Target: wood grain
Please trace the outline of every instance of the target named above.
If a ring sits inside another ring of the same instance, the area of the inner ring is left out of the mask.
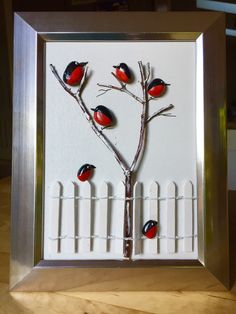
[[[43,314],[68,313],[98,314],[107,313],[111,314],[122,313],[127,314],[132,313],[136,314],[143,313],[149,313],[174,314],[183,312],[188,313],[227,314],[236,312],[236,288],[235,281],[236,275],[235,271],[236,265],[235,253],[236,249],[235,233],[236,213],[236,192],[229,192],[230,233],[231,245],[231,260],[232,288],[230,292],[183,292],[179,291],[165,292],[150,292],[146,291],[140,292],[108,292],[104,293],[100,292],[68,292],[64,291],[45,293],[26,293],[20,292],[8,293],[8,287],[10,224],[10,178],[0,179],[0,314],[4,313],[9,314],[19,314],[24,313],[28,314],[35,313]]]

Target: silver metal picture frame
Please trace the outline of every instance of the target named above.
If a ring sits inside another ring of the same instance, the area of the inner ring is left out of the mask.
[[[12,203],[12,209],[10,287],[12,291],[52,291],[66,289],[85,291],[138,290],[218,290],[229,288],[228,218],[227,206],[226,147],[226,122],[225,25],[224,15],[219,13],[194,12],[182,13],[98,13],[58,12],[28,13],[15,13],[14,46],[13,152]],[[195,114],[197,165],[197,195],[198,201],[197,210],[198,258],[193,260],[184,259],[126,260],[56,260],[44,258],[44,222],[45,132],[45,58],[46,42],[78,42],[80,41],[102,42],[145,42],[195,42],[196,56],[196,110]]]

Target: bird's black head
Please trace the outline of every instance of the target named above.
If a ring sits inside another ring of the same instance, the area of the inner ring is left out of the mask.
[[[94,165],[88,164],[84,164],[83,166],[83,170],[88,170],[96,168]]]
[[[87,62],[82,62],[78,64],[79,66],[83,67],[87,65],[89,63]]]
[[[90,164],[89,167],[89,169],[95,169],[96,167],[95,166]]]
[[[129,79],[131,79],[131,72],[127,64],[125,63],[121,63],[117,66],[113,66],[113,67],[118,69],[122,71],[126,74]]]
[[[128,67],[126,63],[120,63],[119,67],[122,69],[127,69]]]
[[[149,83],[148,88],[149,91],[152,87],[160,85],[167,86],[171,85],[166,83],[162,80],[163,79],[157,78],[153,80]]]
[[[83,165],[82,165],[78,171],[77,175],[79,176],[80,175],[84,173],[89,170],[96,168],[94,165],[89,164],[85,164]]]
[[[145,236],[145,234],[146,232],[152,228],[152,227],[157,226],[158,222],[154,220],[150,220],[146,222],[143,227],[142,232]]]
[[[115,119],[111,111],[111,110],[104,106],[100,105],[95,108],[91,108],[91,110],[93,110],[95,112],[99,112],[105,115],[111,120],[114,122]]]
[[[120,64],[116,66],[112,66],[115,68],[126,70],[127,70],[128,67],[126,63],[120,63]]]
[[[162,79],[158,78],[153,80],[153,84],[158,85],[165,85],[165,83]]]
[[[107,107],[100,105],[95,108],[91,108],[92,111],[96,112],[101,111],[101,112],[105,112],[110,109],[107,108]]]

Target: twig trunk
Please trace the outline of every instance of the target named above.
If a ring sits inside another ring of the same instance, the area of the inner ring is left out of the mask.
[[[132,238],[133,232],[132,230],[133,226],[133,205],[132,194],[133,190],[132,181],[132,171],[131,173],[130,171],[126,173],[125,178],[125,192],[124,213],[124,235],[123,252],[124,258],[129,259],[130,259],[132,254],[133,242]]]
[[[133,241],[133,201],[132,197],[133,189],[132,175],[134,172],[139,161],[142,156],[145,142],[146,129],[147,109],[148,104],[147,85],[147,81],[149,77],[150,73],[149,64],[148,67],[148,73],[145,73],[142,63],[143,62],[139,62],[139,65],[141,77],[141,85],[143,93],[143,98],[142,103],[143,107],[142,109],[140,130],[139,141],[137,149],[132,163],[128,171],[125,175],[125,197],[124,220],[124,238],[123,254],[125,259],[131,259],[132,255]]]

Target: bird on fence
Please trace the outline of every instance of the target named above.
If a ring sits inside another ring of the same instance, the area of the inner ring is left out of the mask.
[[[73,61],[69,63],[66,68],[63,75],[63,81],[67,84],[72,86],[79,85],[83,77],[84,73],[84,68],[87,64],[89,62],[82,62],[80,63],[76,61]]]
[[[116,69],[115,71],[115,75],[120,81],[125,83],[129,83],[131,79],[131,73],[129,67],[124,63],[120,63],[120,64],[116,66],[112,66]]]
[[[94,111],[94,115],[93,116],[95,121],[100,125],[104,127],[109,127],[113,124],[114,120],[113,114],[111,112],[107,107],[100,105],[95,108],[92,108],[90,109]]]
[[[97,168],[93,165],[89,164],[85,164],[83,165],[82,165],[78,171],[77,176],[78,179],[83,182],[89,180],[92,176],[94,167],[95,168]]]
[[[149,95],[153,97],[159,97],[163,95],[166,91],[166,86],[167,86],[171,85],[166,83],[162,80],[163,79],[157,78],[153,80],[148,84],[147,90]]]
[[[156,236],[158,229],[157,225],[157,221],[153,220],[150,220],[146,222],[143,227],[142,230],[143,235],[150,239],[154,238]]]

